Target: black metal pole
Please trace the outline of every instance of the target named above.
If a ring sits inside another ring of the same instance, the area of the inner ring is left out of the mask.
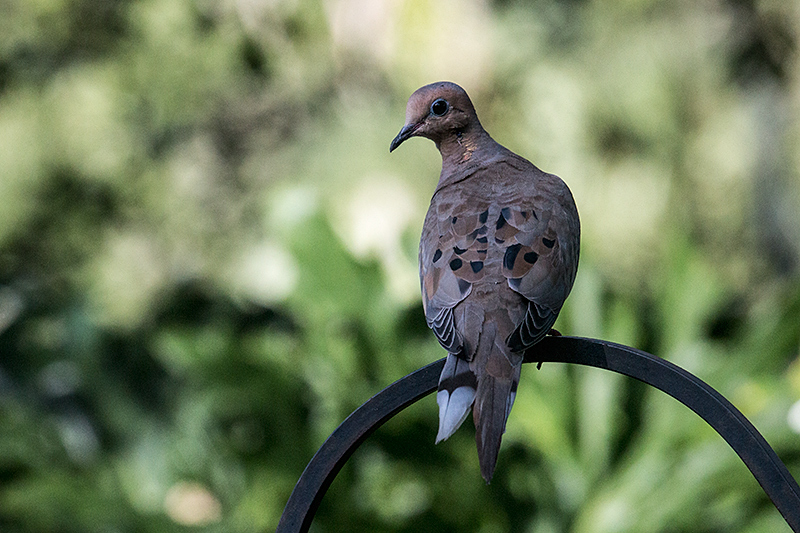
[[[697,377],[674,364],[634,348],[599,340],[571,337],[547,337],[526,354],[526,362],[561,362],[597,367],[633,377],[668,394],[690,408],[714,428],[737,453],[795,533],[800,533],[800,488],[785,466],[755,427],[724,397]],[[362,442],[387,420],[406,407],[435,390],[444,363],[441,359],[410,374],[387,387],[366,402],[349,416],[329,437],[308,464],[291,494],[277,528],[277,533],[306,532],[327,489],[343,465]]]
[[[277,533],[307,532],[322,498],[335,477],[346,462],[364,440],[385,422],[399,412],[436,389],[439,375],[444,367],[444,358],[422,368],[396,381],[371,398],[347,417],[323,444],[306,467],[291,494],[277,528]]]

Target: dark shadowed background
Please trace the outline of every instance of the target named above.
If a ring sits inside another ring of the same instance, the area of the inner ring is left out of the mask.
[[[16,533],[257,532],[274,530],[290,491],[314,451],[351,410],[392,381],[444,354],[424,323],[418,292],[416,242],[441,163],[433,143],[415,139],[390,156],[388,145],[403,124],[406,99],[418,86],[443,79],[458,82],[471,94],[484,125],[498,141],[565,179],[574,192],[583,222],[582,257],[576,285],[557,325],[562,332],[626,343],[669,359],[699,376],[729,398],[760,429],[796,477],[800,477],[800,82],[800,3],[775,0],[480,1],[476,0],[0,0],[0,531]],[[438,410],[431,396],[394,418],[363,445],[327,492],[312,532],[771,532],[790,531],[745,467],[717,434],[675,400],[626,378],[592,369],[551,364],[525,368],[492,485],[480,479],[470,421],[450,441],[434,446]]]

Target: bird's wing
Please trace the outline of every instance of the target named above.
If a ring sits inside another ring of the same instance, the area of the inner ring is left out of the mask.
[[[578,214],[570,191],[559,177],[539,171],[534,167],[530,169],[518,168],[520,174],[535,173],[534,186],[531,190],[522,189],[503,206],[495,223],[496,228],[494,239],[505,248],[502,263],[502,272],[511,288],[523,296],[528,302],[526,314],[506,341],[512,351],[522,351],[539,341],[551,328],[574,282],[578,264],[580,229]],[[531,182],[520,176],[516,182],[522,184]]]
[[[449,352],[469,359],[469,349],[464,350],[464,337],[459,331],[468,330],[473,321],[479,330],[483,319],[472,305],[461,311],[466,315],[458,317],[458,322],[463,325],[456,330],[453,308],[470,294],[473,284],[484,277],[488,245],[488,201],[464,201],[460,195],[438,194],[433,200],[424,224],[420,247],[420,272],[425,313],[427,322],[444,348]]]

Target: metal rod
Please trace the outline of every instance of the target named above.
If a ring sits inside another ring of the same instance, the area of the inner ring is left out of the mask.
[[[701,417],[734,449],[795,533],[800,533],[800,488],[786,467],[756,428],[724,397],[700,379],[676,365],[645,352],[611,342],[575,337],[547,337],[526,353],[526,362],[556,362],[578,364],[605,369],[635,378],[664,392],[682,403]],[[444,363],[441,359],[410,374],[388,386],[355,410],[328,438],[308,464],[291,494],[277,528],[277,533],[307,532],[322,498],[340,469],[363,441],[385,422],[406,407],[435,390]]]

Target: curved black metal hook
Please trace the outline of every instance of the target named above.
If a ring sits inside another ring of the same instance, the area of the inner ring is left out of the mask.
[[[632,377],[663,391],[690,408],[716,430],[741,458],[794,532],[800,533],[800,488],[786,467],[756,428],[724,397],[697,377],[676,365],[645,352],[611,342],[575,337],[547,337],[526,354],[526,362],[558,362],[587,365],[612,371]],[[277,528],[277,533],[307,532],[321,500],[339,470],[363,441],[387,420],[406,407],[435,390],[444,363],[441,359],[414,372],[388,386],[357,409],[333,432],[310,461],[291,494]]]

